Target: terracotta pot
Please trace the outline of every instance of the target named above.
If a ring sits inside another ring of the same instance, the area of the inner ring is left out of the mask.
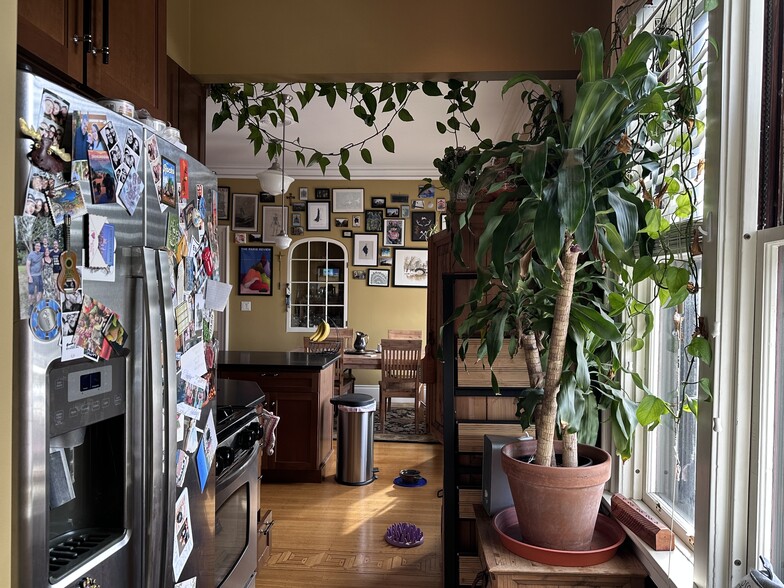
[[[578,445],[578,454],[592,459],[593,465],[574,468],[540,466],[533,463],[525,463],[516,458],[525,455],[533,455],[536,451],[536,440],[524,440],[505,445],[502,450],[502,467],[507,475],[523,542],[543,548],[576,551],[589,549],[593,535],[604,485],[610,477],[611,457],[607,452],[593,446]],[[562,442],[555,441],[555,453],[562,453]]]

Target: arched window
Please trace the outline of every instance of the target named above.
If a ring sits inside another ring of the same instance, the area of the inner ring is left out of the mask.
[[[287,318],[288,332],[310,331],[325,319],[332,327],[345,327],[347,319],[347,252],[343,244],[333,239],[315,238],[308,238],[297,241],[292,247],[289,256],[289,280],[291,291],[290,305]]]

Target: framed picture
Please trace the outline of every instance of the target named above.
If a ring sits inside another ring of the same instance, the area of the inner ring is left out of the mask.
[[[391,266],[393,263],[393,249],[390,247],[382,247],[380,251],[379,261],[378,265],[383,266]]]
[[[413,242],[426,242],[428,238],[433,232],[435,225],[435,212],[420,212],[416,211],[411,213],[411,237]]]
[[[293,211],[300,212],[304,212],[306,209],[306,203],[304,202],[292,202],[291,205],[291,210]]]
[[[258,194],[245,194],[235,193],[232,200],[232,213],[231,228],[233,231],[246,232],[256,232],[258,229]]]
[[[448,228],[448,215],[444,213],[443,212],[440,216],[440,224],[441,230],[447,230]]]
[[[361,225],[361,217],[358,215],[353,215],[352,218],[352,227],[359,228]]]
[[[275,243],[275,237],[281,233],[283,229],[288,227],[288,211],[287,207],[271,206],[262,206],[262,242],[267,243]]]
[[[427,249],[409,249],[401,248],[394,251],[393,275],[393,285],[405,287],[427,287],[428,263],[428,253]]]
[[[334,226],[337,228],[345,228],[349,226],[349,222],[348,218],[335,218],[334,221]]]
[[[354,238],[353,249],[353,265],[358,266],[374,266],[378,265],[378,234],[355,233],[353,237]]]
[[[268,204],[276,202],[275,201],[275,195],[262,191],[260,191],[259,194],[259,199],[260,203],[264,204]]]
[[[386,198],[384,197],[371,197],[371,208],[377,208],[382,209],[386,207]]]
[[[415,200],[412,205],[414,210],[415,210],[419,209],[424,210],[425,206],[425,204],[423,200]]]
[[[335,188],[332,192],[333,198],[333,205],[332,210],[336,213],[347,213],[362,212],[364,209],[364,188],[339,189]]]
[[[383,236],[383,246],[401,246],[405,245],[405,233],[404,229],[405,225],[405,221],[401,219],[386,219],[382,222],[384,223]]]
[[[342,237],[347,238],[352,238],[353,236],[353,231],[349,230],[343,230],[342,233]]]
[[[389,208],[389,207],[385,209],[385,213],[386,217],[395,218],[401,217],[400,216],[400,209],[398,208]]]
[[[436,201],[436,210],[440,212],[446,212],[447,208],[447,203],[445,198],[437,198]]]
[[[229,220],[229,214],[230,188],[227,186],[218,186],[217,191],[217,202],[218,220]]]
[[[315,200],[330,200],[330,188],[315,188]]]
[[[291,217],[291,226],[294,227],[301,227],[302,225],[302,213],[300,212],[292,212]]]
[[[387,287],[389,286],[389,269],[369,269],[367,278],[368,282],[367,281],[368,286]]]
[[[383,212],[379,210],[369,210],[365,212],[365,232],[383,232]]]
[[[247,233],[241,233],[235,232],[234,235],[234,243],[237,244],[246,244],[247,242]]]
[[[367,274],[366,270],[354,270],[353,269],[352,274],[353,279],[358,279],[365,280],[367,276]]]
[[[401,214],[401,218],[409,218],[410,216],[410,206],[408,205],[402,205],[400,208]]]
[[[239,247],[239,266],[238,295],[271,296],[273,271],[272,256],[272,247]]]
[[[391,202],[394,203],[401,203],[401,204],[410,202],[409,201],[409,196],[404,194],[392,194],[391,197]]]
[[[306,228],[310,231],[330,231],[330,218],[329,203],[328,201],[324,202],[320,201],[316,202],[312,201],[307,201],[307,215]]]
[[[303,187],[299,188],[299,199],[302,201],[307,201],[308,199],[308,188],[306,187]]]
[[[418,198],[431,198],[435,197],[435,189],[432,185],[426,188],[422,184],[419,188],[419,193]]]

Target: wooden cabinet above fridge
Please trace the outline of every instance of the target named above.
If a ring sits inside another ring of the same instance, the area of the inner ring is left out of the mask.
[[[156,118],[165,118],[167,106],[166,97],[166,0],[136,0],[132,2],[110,2],[106,0],[26,0],[18,5],[18,43],[22,60],[29,59],[37,66],[59,78],[70,80],[83,89],[97,96],[129,100],[138,109],[145,108]]]

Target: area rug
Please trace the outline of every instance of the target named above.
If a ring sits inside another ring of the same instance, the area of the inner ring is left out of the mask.
[[[401,406],[403,407],[395,407],[388,411],[386,415],[386,430],[382,434],[380,425],[379,412],[374,412],[374,441],[412,442],[417,443],[433,443],[437,442],[436,438],[431,434],[426,432],[426,422],[419,422],[419,432],[414,432],[414,411],[413,406],[409,407]],[[337,421],[335,418],[333,433],[333,437],[336,437],[336,431]]]

